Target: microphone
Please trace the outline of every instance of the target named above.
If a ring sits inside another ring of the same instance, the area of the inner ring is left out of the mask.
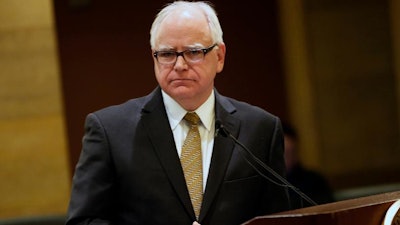
[[[243,144],[239,141],[225,128],[220,120],[216,120],[215,123],[216,128],[215,133],[215,138],[219,135],[232,139],[236,144],[240,146],[241,152],[245,160],[259,175],[278,186],[287,187],[291,189],[299,196],[310,204],[314,206],[318,205],[318,204],[292,184],[259,159]],[[258,166],[260,166],[267,171],[277,179],[280,183],[276,181],[269,177],[261,171],[251,162],[250,162],[249,158],[253,160]],[[248,157],[244,156],[243,154],[247,155]]]

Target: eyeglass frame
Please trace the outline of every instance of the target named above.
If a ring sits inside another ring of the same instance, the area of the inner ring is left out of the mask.
[[[179,56],[182,56],[184,60],[188,63],[196,63],[201,61],[204,60],[205,55],[213,50],[214,46],[215,47],[219,45],[216,43],[210,46],[210,47],[198,49],[189,49],[179,52],[175,51],[171,51],[167,50],[156,51],[153,53],[153,57],[155,57],[158,63],[165,65],[170,65],[175,64]],[[186,59],[184,54],[192,51],[202,51],[203,55],[202,59],[198,61],[191,61]],[[170,53],[175,55],[175,59],[169,63],[160,63],[158,58],[158,54],[160,53]]]

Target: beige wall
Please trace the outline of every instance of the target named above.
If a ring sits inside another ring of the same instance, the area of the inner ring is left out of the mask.
[[[315,168],[319,168],[320,164],[319,149],[319,135],[317,131],[317,122],[315,119],[314,101],[313,101],[311,69],[309,63],[309,55],[305,31],[305,25],[303,7],[303,0],[283,0],[277,2],[279,3],[282,38],[282,47],[283,51],[288,101],[289,115],[291,122],[300,134],[300,148],[302,152],[301,156],[303,161],[309,166]]]
[[[69,190],[69,178],[66,155],[66,145],[57,59],[54,27],[51,0],[0,0],[0,159],[0,218],[23,216],[57,214],[64,214],[67,206]]]
[[[400,171],[398,160],[400,156],[399,145],[399,103],[397,91],[399,86],[397,80],[399,58],[398,24],[398,4],[389,4],[390,1],[370,0],[359,0],[353,1],[339,0],[335,1],[327,0],[281,0],[280,4],[285,58],[285,69],[287,78],[290,114],[293,122],[300,134],[302,161],[308,166],[320,171],[333,181],[336,187],[348,187],[352,185],[373,185],[379,182],[387,182],[400,181],[395,171]],[[369,176],[360,176],[360,172]]]

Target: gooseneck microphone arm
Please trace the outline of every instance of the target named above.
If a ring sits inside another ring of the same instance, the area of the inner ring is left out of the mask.
[[[260,175],[264,178],[275,184],[279,186],[286,187],[290,188],[291,189],[298,195],[303,199],[307,201],[309,204],[314,205],[314,206],[318,204],[283,177],[281,176],[270,167],[263,162],[259,159],[243,144],[234,137],[223,125],[220,120],[216,120],[215,124],[216,124],[215,136],[219,135],[219,134],[224,137],[228,137],[234,141],[234,142],[242,148],[239,148],[245,151],[239,151],[243,154],[244,153],[248,155],[255,162],[264,169],[270,173],[274,177],[282,183],[275,181],[266,175],[262,172],[245,156],[243,157],[250,166]]]

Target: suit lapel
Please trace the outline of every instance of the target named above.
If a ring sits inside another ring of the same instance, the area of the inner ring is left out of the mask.
[[[217,195],[222,182],[223,182],[225,175],[232,153],[233,149],[235,146],[234,142],[228,138],[218,135],[214,140],[214,144],[212,156],[206,188],[203,199],[203,203],[200,214],[200,221],[205,217]],[[236,111],[234,106],[224,97],[223,97],[216,92],[216,121],[219,120],[226,129],[230,131],[233,136],[237,137],[239,131],[240,125],[240,121],[231,115]]]
[[[189,214],[193,217],[195,216],[187,189],[181,165],[170,126],[162,99],[160,88],[157,88],[154,92],[147,97],[149,98],[142,111],[142,119],[150,139],[154,146],[155,152],[170,181],[170,182]]]
[[[161,89],[159,87],[148,96],[142,111],[142,120],[150,139],[154,146],[154,150],[172,185],[189,215],[193,218],[195,217],[189,194],[186,185],[183,172],[177,152],[173,136],[167,117],[161,93]],[[210,166],[207,184],[203,199],[203,203],[200,214],[200,221],[205,217],[217,195],[221,184],[222,183],[235,145],[233,141],[228,138],[218,135],[214,141],[213,153]],[[216,115],[216,120],[221,121],[224,126],[230,131],[233,136],[237,137],[239,132],[240,125],[240,121],[231,115],[236,111],[234,106],[224,97],[220,95],[215,90],[216,98],[216,103],[215,107]]]

